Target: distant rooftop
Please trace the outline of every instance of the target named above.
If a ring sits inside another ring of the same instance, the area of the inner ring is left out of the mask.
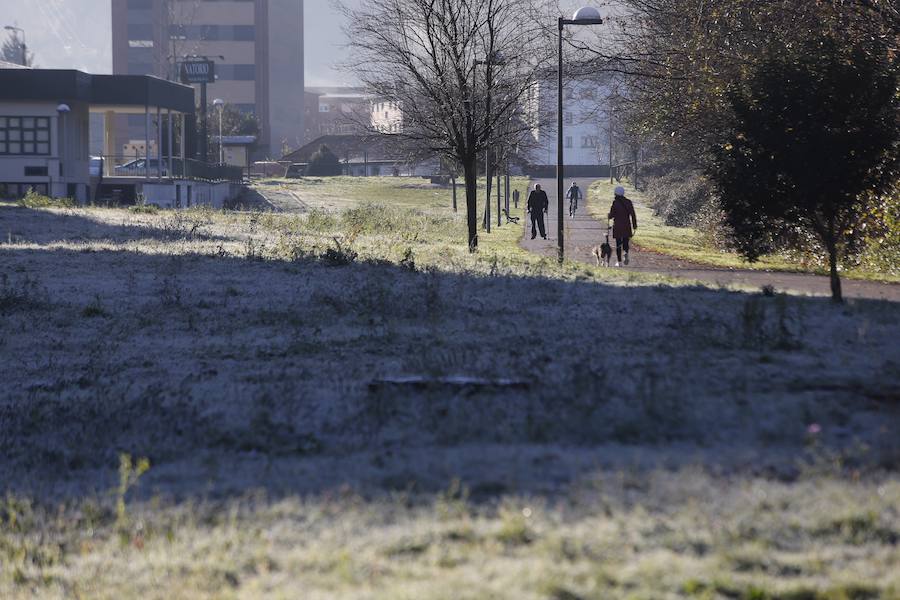
[[[136,111],[145,112],[149,106],[169,109],[188,114],[194,113],[194,91],[192,87],[150,76],[138,75],[93,75],[76,70],[64,69],[28,69],[20,68],[0,69],[0,100],[11,101],[42,101],[46,102],[79,101],[89,103],[93,109],[103,107],[120,112]]]
[[[304,88],[306,92],[319,95],[343,96],[360,95],[367,95],[367,90],[361,87],[341,86],[312,86]]]

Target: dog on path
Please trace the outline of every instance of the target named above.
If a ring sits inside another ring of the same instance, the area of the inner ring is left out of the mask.
[[[594,255],[597,262],[597,266],[604,266],[609,267],[610,265],[612,254],[612,248],[609,242],[609,232],[610,228],[608,226],[606,240],[602,245],[592,247],[592,254]]]

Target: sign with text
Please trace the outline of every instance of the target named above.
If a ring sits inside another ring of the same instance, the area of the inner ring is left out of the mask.
[[[182,83],[187,84],[215,83],[215,70],[213,61],[190,61],[181,64],[180,73],[180,78]]]

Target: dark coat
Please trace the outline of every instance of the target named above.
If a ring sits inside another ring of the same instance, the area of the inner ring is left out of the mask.
[[[635,211],[632,202],[628,199],[618,195],[613,202],[608,217],[614,220],[613,233],[614,238],[619,239],[629,238],[633,236],[632,223],[635,230],[637,227],[637,220]]]
[[[549,200],[545,190],[532,190],[528,199],[527,207],[529,211],[542,212],[549,209]]]

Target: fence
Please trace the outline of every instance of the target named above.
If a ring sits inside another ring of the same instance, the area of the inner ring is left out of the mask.
[[[170,179],[187,179],[213,182],[222,181],[241,183],[245,172],[241,167],[222,164],[211,164],[192,159],[172,158],[152,158],[118,155],[104,155],[90,158],[90,176],[108,178],[121,177],[155,179],[163,178]]]

